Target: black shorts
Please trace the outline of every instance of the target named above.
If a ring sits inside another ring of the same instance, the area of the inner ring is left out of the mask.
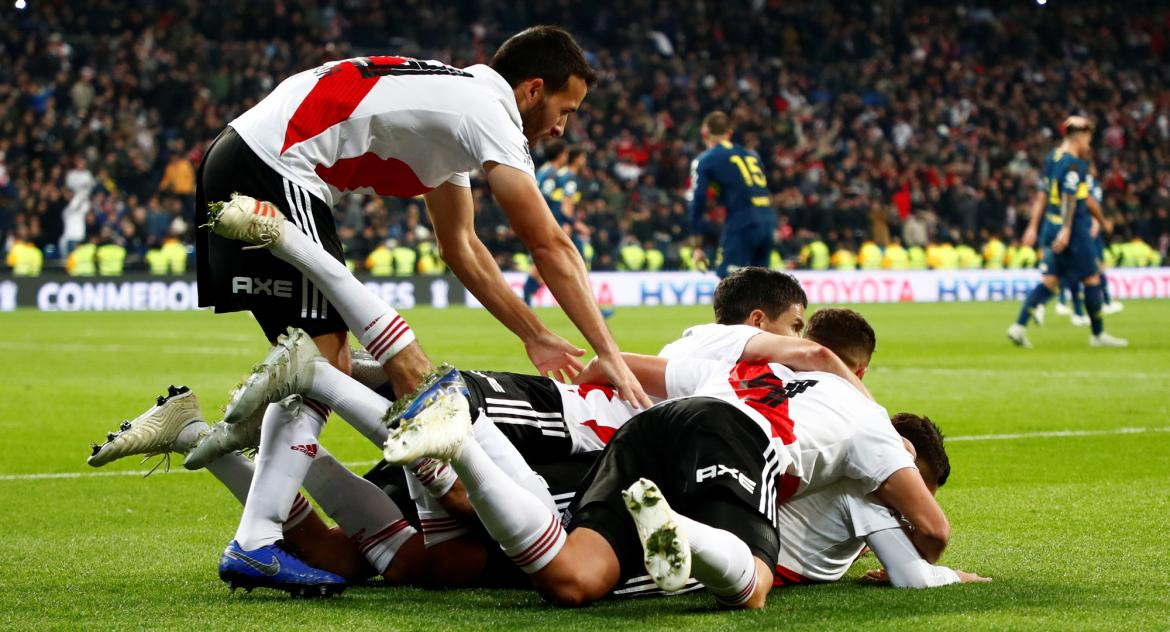
[[[573,440],[563,417],[563,405],[560,393],[551,379],[537,376],[500,372],[460,371],[468,387],[470,408],[474,412],[481,411],[490,418],[530,465],[536,465],[560,462],[570,458],[573,453]]]
[[[770,441],[752,420],[731,404],[714,398],[694,397],[663,403],[636,416],[618,430],[586,478],[585,484],[564,516],[570,530],[581,527],[599,532],[610,544],[619,560],[622,582],[645,573],[642,547],[620,493],[642,477],[655,481],[674,511],[710,526],[729,531],[746,543],[754,555],[774,568],[780,545],[776,529],[762,508],[768,505],[760,497],[775,487],[762,479]]]
[[[291,326],[302,328],[312,336],[348,330],[344,321],[326,300],[323,293],[290,264],[278,259],[265,249],[243,250],[245,243],[220,237],[205,227],[208,203],[229,200],[232,193],[239,193],[272,203],[294,224],[339,261],[343,261],[342,248],[330,208],[322,201],[278,174],[264,163],[229,126],[214,141],[198,167],[196,183],[196,266],[199,303],[200,307],[214,307],[215,312],[251,311],[271,341]]]

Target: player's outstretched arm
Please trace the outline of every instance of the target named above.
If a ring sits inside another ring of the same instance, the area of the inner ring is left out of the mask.
[[[592,293],[584,263],[570,239],[556,222],[532,177],[521,170],[501,164],[485,163],[489,184],[495,197],[508,216],[513,230],[530,251],[544,281],[562,308],[596,352],[599,365],[624,400],[636,406],[648,407],[652,404],[639,383],[620,356],[618,348],[605,324]]]
[[[666,367],[669,360],[661,357],[623,352],[621,355],[629,368],[643,387],[650,397],[667,398],[666,379]],[[609,384],[608,380],[598,363],[597,359],[593,358],[573,382],[577,384]]]
[[[783,336],[764,332],[753,336],[748,340],[740,357],[741,362],[772,362],[781,364],[797,371],[821,371],[836,375],[847,381],[872,400],[873,398],[861,381],[844,363],[837,355],[827,348],[811,340],[789,336]]]
[[[490,312],[496,318],[521,339],[530,358],[542,375],[571,379],[582,368],[578,358],[585,352],[549,330],[512,290],[505,281],[493,257],[475,233],[474,226],[474,203],[469,189],[449,183],[445,183],[425,196],[428,213],[432,221],[441,257],[460,280]]]
[[[938,560],[949,541],[950,529],[946,516],[924,483],[917,469],[908,467],[895,471],[875,492],[878,499],[888,507],[901,514],[910,523],[910,538],[915,547],[925,560],[932,564]]]
[[[866,540],[885,568],[885,573],[866,575],[872,578],[888,580],[892,586],[900,588],[927,588],[959,583],[987,582],[991,579],[941,566],[933,565],[923,559],[905,532],[897,527],[874,532],[866,536]]]

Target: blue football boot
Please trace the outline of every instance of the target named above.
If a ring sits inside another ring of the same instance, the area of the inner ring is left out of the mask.
[[[237,588],[243,588],[248,592],[257,587],[271,588],[288,592],[291,596],[311,597],[338,595],[346,588],[346,581],[340,576],[311,567],[296,557],[282,540],[250,551],[244,551],[234,539],[229,544],[221,556],[219,567],[219,576],[233,591]]]
[[[448,462],[460,453],[464,441],[471,433],[472,426],[467,387],[458,371],[448,365],[443,365],[424,378],[418,389],[392,406],[383,419],[389,430],[384,449],[384,456],[388,462],[396,464],[409,464],[420,458],[427,457]]]

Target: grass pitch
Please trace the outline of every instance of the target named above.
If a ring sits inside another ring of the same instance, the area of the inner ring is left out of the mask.
[[[440,591],[363,586],[332,600],[299,601],[269,590],[230,596],[215,574],[219,553],[234,532],[241,508],[210,475],[174,469],[143,480],[131,459],[95,471],[84,464],[90,443],[147,408],[168,383],[187,384],[196,389],[209,416],[222,407],[229,389],[264,355],[266,346],[249,316],[202,313],[39,313],[24,311],[0,316],[0,429],[4,444],[0,459],[0,626],[7,629],[148,628],[182,629],[299,627],[378,630],[672,628],[867,629],[1170,629],[1170,554],[1165,535],[1170,509],[1170,335],[1170,303],[1131,300],[1122,314],[1107,319],[1110,332],[1130,338],[1131,349],[1089,349],[1087,332],[1051,315],[1047,327],[1029,330],[1037,349],[1016,350],[1002,333],[1016,312],[1015,303],[863,306],[878,334],[878,350],[866,382],[889,411],[909,410],[931,416],[945,431],[954,472],[938,497],[952,521],[954,539],[942,562],[994,578],[994,583],[909,592],[861,584],[856,579],[878,562],[867,556],[838,584],[775,590],[764,612],[720,612],[706,595],[604,603],[573,612],[551,608],[530,591]],[[521,345],[480,309],[414,310],[406,313],[429,354],[467,368],[528,371]],[[690,324],[710,320],[710,307],[621,309],[610,323],[624,350],[652,353]],[[379,455],[336,417],[321,442],[360,472]],[[566,336],[573,331],[564,316],[550,309],[541,314]]]

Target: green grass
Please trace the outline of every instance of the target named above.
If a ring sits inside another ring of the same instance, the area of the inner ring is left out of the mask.
[[[204,314],[46,314],[24,311],[0,316],[0,435],[4,442],[0,465],[0,625],[4,628],[255,628],[421,629],[771,628],[784,630],[1033,628],[1038,629],[1170,629],[1170,555],[1164,528],[1170,513],[1170,388],[1170,303],[1133,301],[1109,322],[1112,333],[1130,338],[1130,350],[1088,349],[1086,332],[1060,320],[1030,332],[1037,349],[1015,350],[1002,335],[1016,308],[1008,304],[869,305],[863,309],[878,333],[879,345],[867,383],[886,408],[928,414],[955,440],[948,445],[955,473],[938,496],[953,522],[953,539],[944,563],[995,578],[991,584],[905,592],[859,584],[856,577],[877,563],[867,557],[836,585],[778,590],[762,613],[720,612],[706,595],[606,603],[577,611],[556,610],[528,591],[428,591],[367,586],[326,601],[294,601],[270,590],[231,596],[215,575],[218,555],[234,531],[240,507],[212,477],[199,473],[160,473],[150,477],[89,475],[141,469],[135,462],[118,462],[96,472],[84,465],[89,443],[146,408],[169,382],[194,386],[208,412],[222,407],[228,391],[263,354],[266,346],[248,316]],[[417,309],[407,314],[431,356],[471,368],[527,370],[521,346],[483,311]],[[652,353],[686,326],[709,319],[709,307],[621,309],[611,324],[624,349]],[[335,419],[321,440],[346,463],[369,462],[378,457],[357,434]],[[1102,434],[971,440],[978,435],[1025,434],[1073,430]],[[563,334],[572,331],[562,314],[541,312]],[[77,478],[27,478],[39,473],[83,473]],[[1121,428],[1146,428],[1145,432],[1116,433]]]

